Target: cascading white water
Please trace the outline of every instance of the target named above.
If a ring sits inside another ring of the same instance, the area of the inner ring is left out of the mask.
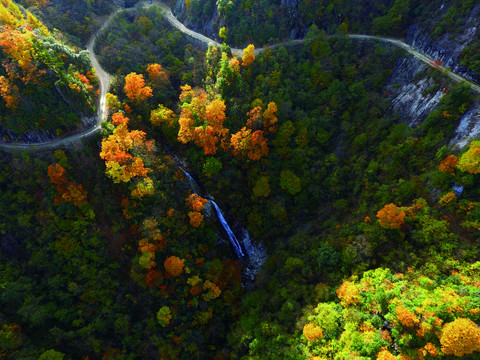
[[[242,250],[242,248],[235,235],[231,229],[228,223],[225,219],[223,214],[221,210],[216,203],[212,200],[210,200],[211,203],[214,207],[216,211],[217,215],[218,218],[222,226],[225,230],[229,238],[230,242],[231,242],[238,257],[244,257],[245,255]]]
[[[252,284],[260,268],[267,259],[267,253],[261,244],[257,245],[252,244],[248,231],[240,226],[241,234],[240,242],[239,240],[228,223],[222,211],[213,199],[213,197],[209,196],[209,202],[215,209],[219,221],[228,236],[230,242],[238,258],[242,259],[244,266],[243,271],[244,279],[248,279],[246,282],[242,282],[243,286],[247,288]],[[177,163],[178,168],[183,172],[189,181],[192,189],[196,193],[202,188],[189,173],[180,166],[181,162],[178,158],[174,157],[173,158]]]
[[[195,187],[198,189],[194,189],[195,191],[199,189],[200,189],[200,187],[193,177],[180,166],[178,166],[179,168],[185,175],[190,181],[193,188]]]

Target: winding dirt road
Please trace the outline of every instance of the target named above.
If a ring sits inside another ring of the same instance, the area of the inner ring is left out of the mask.
[[[110,87],[110,75],[102,68],[97,59],[94,52],[94,43],[97,38],[108,26],[113,17],[119,12],[132,10],[133,8],[126,9],[118,9],[107,17],[102,26],[90,39],[87,44],[87,50],[89,50],[92,65],[96,70],[100,84],[99,103],[97,111],[97,122],[94,127],[81,132],[64,137],[41,143],[0,143],[1,148],[13,150],[45,150],[52,149],[71,142],[88,137],[101,129],[101,124],[106,118],[107,112],[106,95]],[[389,43],[401,48],[429,66],[442,72],[456,82],[465,82],[469,84],[474,91],[480,93],[480,86],[472,81],[468,80],[444,67],[428,56],[419,52],[411,46],[398,39],[368,35],[358,34],[348,34],[348,38],[363,40],[371,40]],[[165,3],[155,0],[150,4],[146,1],[142,1],[142,7],[147,8],[154,6],[160,7],[164,12],[166,18],[171,25],[183,33],[206,44],[220,45],[218,42],[188,28],[175,18],[171,11],[171,8]],[[291,46],[304,43],[305,39],[299,39],[279,43],[268,46],[268,49],[273,49],[282,46]],[[243,50],[238,48],[231,48],[233,56],[242,56]],[[259,48],[254,50],[254,54],[258,54],[264,51],[266,48]]]

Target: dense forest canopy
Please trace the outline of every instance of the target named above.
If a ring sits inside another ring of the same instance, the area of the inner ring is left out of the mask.
[[[480,9],[473,1],[365,1],[361,0],[283,1],[181,1],[169,4],[186,24],[218,39],[222,45],[205,44],[172,26],[159,4],[133,1],[0,0],[0,128],[2,132],[0,171],[0,359],[313,359],[478,359],[480,350],[480,141],[474,140],[462,149],[452,141],[467,120],[479,113],[475,79],[477,68],[475,50],[480,38],[471,28]],[[423,65],[393,43],[348,37],[349,33],[409,38],[412,29],[422,29],[435,44],[470,32],[470,39],[452,52],[467,82],[453,81],[439,61]],[[99,131],[82,140],[54,143],[49,150],[37,151],[33,142],[11,151],[13,141],[25,134],[53,131],[57,137],[78,130],[80,119],[102,113],[96,110],[104,99],[109,109]],[[99,96],[102,85],[84,44],[94,35],[98,35],[94,50],[102,67],[111,75],[111,88],[103,100]],[[407,116],[415,97],[434,100]],[[111,13],[108,31],[96,32]],[[279,44],[290,37],[303,38],[303,42]],[[241,56],[229,45],[242,44]]]

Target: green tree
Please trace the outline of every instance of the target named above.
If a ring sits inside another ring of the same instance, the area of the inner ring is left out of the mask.
[[[254,186],[252,190],[253,190],[253,195],[255,198],[260,197],[268,197],[271,191],[269,182],[267,176],[260,176],[256,181]]]
[[[290,170],[282,170],[280,176],[280,186],[283,190],[287,191],[290,195],[294,195],[301,191],[301,180]]]

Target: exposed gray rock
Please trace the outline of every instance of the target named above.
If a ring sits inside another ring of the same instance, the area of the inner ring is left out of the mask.
[[[477,101],[473,107],[463,114],[459,121],[459,124],[455,132],[454,136],[451,140],[450,145],[454,146],[458,146],[459,148],[463,148],[469,144],[471,140],[480,137],[480,105]]]
[[[480,77],[472,71],[462,65],[459,59],[460,54],[471,41],[479,34],[478,29],[478,25],[480,22],[480,4],[474,7],[465,22],[464,30],[461,34],[455,35],[446,33],[433,40],[429,33],[430,29],[423,29],[416,25],[410,26],[407,32],[406,42],[433,58],[442,62],[444,66],[461,75],[468,79],[476,82],[480,82]]]
[[[428,66],[413,58],[400,58],[396,63],[392,75],[390,76],[388,88],[392,98],[392,110],[394,114],[398,114],[401,121],[411,126],[417,126],[423,122],[428,114],[434,110],[443,95],[443,89],[441,88],[431,92],[426,90],[435,85],[435,81],[427,75]]]

